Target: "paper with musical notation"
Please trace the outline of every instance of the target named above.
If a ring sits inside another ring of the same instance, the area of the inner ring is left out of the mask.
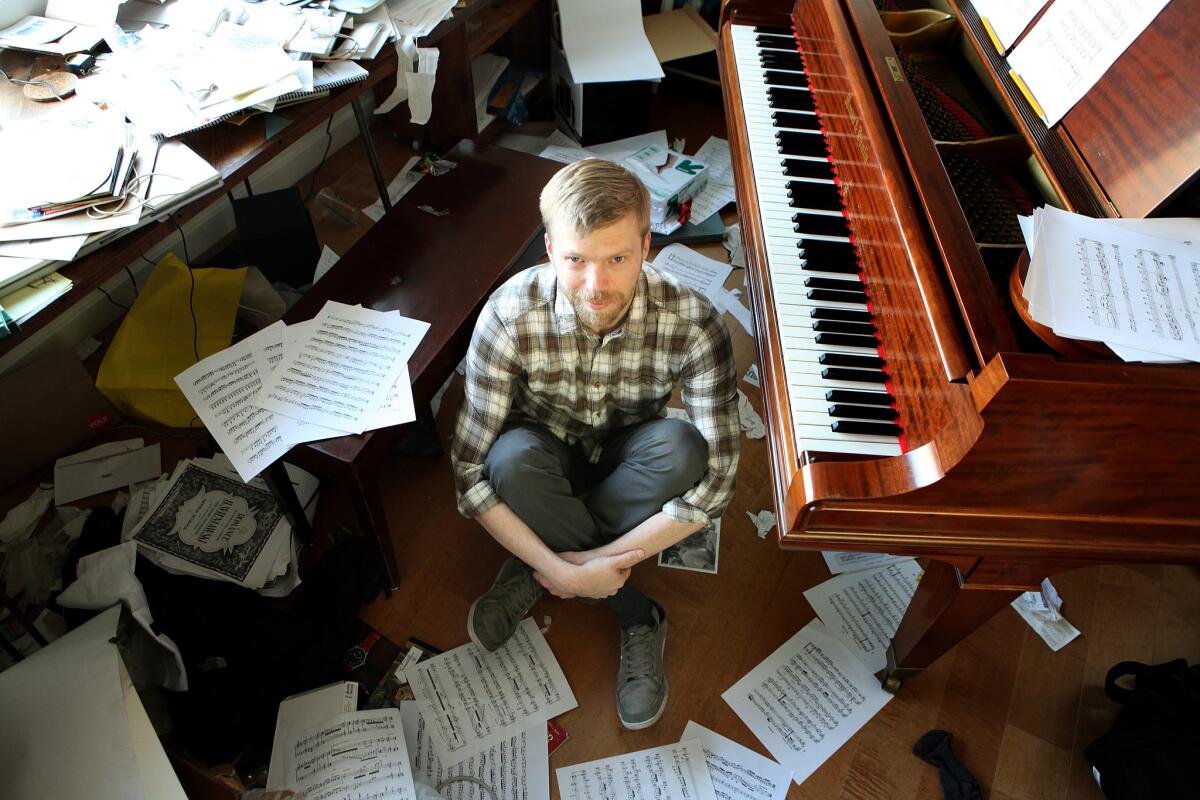
[[[804,596],[833,635],[855,654],[870,671],[877,672],[886,668],[886,651],[913,596],[922,571],[916,560],[906,559],[893,564],[872,569],[841,574],[805,591]]]
[[[791,770],[693,721],[688,721],[680,740],[698,739],[703,749],[717,800],[785,800],[791,780]]]
[[[1002,54],[1011,47],[1049,0],[971,0],[972,4],[994,38],[994,43]]]
[[[556,774],[561,800],[638,800],[651,797],[661,800],[717,800],[699,739],[689,739],[681,742],[558,769]]]
[[[285,422],[272,412],[254,404],[262,383],[256,351],[279,338],[284,323],[275,324],[195,364],[175,377],[175,381],[192,407],[222,450],[230,459],[241,478],[248,482],[274,461],[286,454],[291,445],[281,433]]]
[[[904,560],[910,556],[898,556],[887,554],[850,551],[822,551],[822,556],[832,574],[837,574],[881,566]]]
[[[289,740],[285,752],[285,787],[303,793],[308,800],[415,800],[416,794],[399,710],[391,708],[342,713]]]
[[[405,673],[412,688],[422,716],[433,733],[432,742],[442,763],[454,764],[483,751],[538,723],[545,724],[549,719],[575,707],[577,702],[547,642],[534,621],[527,617],[519,625],[512,637],[496,651],[489,653],[470,643],[411,666]]]
[[[817,620],[813,620],[723,694],[723,698],[780,763],[793,770],[793,780],[800,785],[891,699],[871,673]]]
[[[1008,63],[1040,106],[1040,114],[1047,125],[1055,125],[1088,92],[1165,7],[1169,0],[1056,0],[1008,56]]]
[[[400,713],[415,779],[432,786],[437,786],[447,779],[468,776],[481,780],[493,788],[497,800],[549,800],[549,756],[545,741],[546,729],[543,723],[533,723],[532,727],[511,736],[481,753],[452,765],[444,765],[435,752],[429,730],[415,701],[400,701]],[[449,800],[489,800],[489,795],[476,784],[464,781],[450,784],[442,792]]]
[[[374,411],[379,408],[429,327],[429,323],[405,318],[394,312],[382,312],[330,301],[322,308],[297,344],[295,351],[286,348],[282,362],[265,381],[256,402],[262,407],[300,420],[359,434],[371,426]]]

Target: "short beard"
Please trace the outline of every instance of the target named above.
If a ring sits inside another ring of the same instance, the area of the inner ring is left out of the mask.
[[[581,290],[572,291],[568,290],[567,294],[578,318],[583,325],[594,333],[614,329],[628,311],[630,296],[611,293],[596,294]],[[594,302],[609,301],[612,306],[608,309],[598,312],[587,305],[588,301]]]

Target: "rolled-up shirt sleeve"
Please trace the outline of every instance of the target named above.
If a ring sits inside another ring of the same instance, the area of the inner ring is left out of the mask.
[[[681,397],[691,420],[708,444],[707,471],[696,485],[682,495],[667,502],[661,509],[675,520],[709,525],[723,514],[734,493],[741,437],[735,365],[730,335],[718,311],[713,310],[700,324],[684,358],[681,376]]]
[[[522,372],[515,338],[498,317],[492,304],[488,302],[481,313],[474,330],[466,361],[464,400],[457,419],[451,454],[458,509],[465,517],[472,518],[482,514],[501,500],[485,476],[485,460],[509,414],[515,394],[518,378]]]

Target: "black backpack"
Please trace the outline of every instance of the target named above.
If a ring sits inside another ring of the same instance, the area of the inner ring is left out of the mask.
[[[1119,662],[1106,675],[1105,694],[1122,706],[1110,730],[1090,744],[1083,753],[1097,776],[1105,796],[1111,800],[1200,798],[1200,665],[1188,666],[1184,658],[1153,666],[1131,661]],[[1117,680],[1133,675],[1133,689],[1118,686]]]

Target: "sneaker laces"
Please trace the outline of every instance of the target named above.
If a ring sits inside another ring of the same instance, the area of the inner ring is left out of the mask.
[[[649,625],[637,625],[623,632],[625,637],[622,646],[623,663],[626,674],[626,682],[637,680],[641,678],[654,678],[657,673],[654,648],[655,640],[655,628]]]

